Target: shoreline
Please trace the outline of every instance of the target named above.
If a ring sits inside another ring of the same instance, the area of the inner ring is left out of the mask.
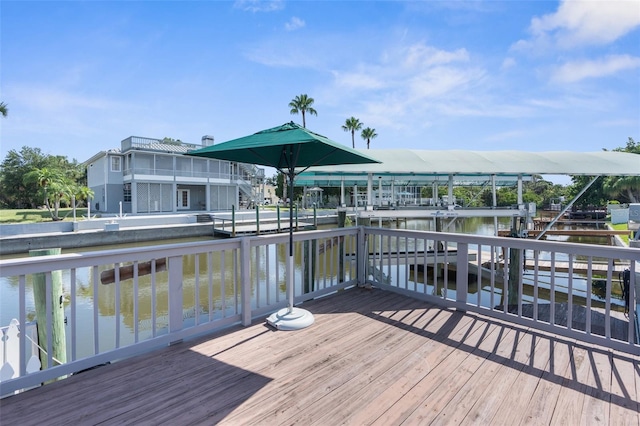
[[[214,223],[218,219],[231,220],[227,213],[211,213],[212,221],[199,222],[198,217],[201,213],[178,215],[132,216],[86,220],[74,222],[62,222],[67,230],[50,231],[57,228],[61,229],[59,223],[12,225],[1,225],[0,230],[0,256],[7,255],[26,254],[30,250],[57,247],[64,249],[74,249],[98,246],[188,238],[209,237],[214,238]],[[255,213],[241,212],[235,221],[240,224],[256,224]],[[337,214],[323,214],[316,217],[317,224],[337,224]],[[631,240],[627,245],[620,237],[615,236],[615,246],[634,247]],[[271,219],[269,214],[263,214],[259,219],[267,221]],[[9,226],[16,228],[13,232],[6,232]],[[613,228],[607,223],[608,230]]]
[[[214,221],[204,222],[196,222],[196,215],[164,216],[143,217],[133,217],[112,218],[100,220],[95,219],[78,222],[69,222],[74,230],[49,232],[47,224],[30,224],[27,228],[30,232],[6,235],[2,233],[0,240],[0,256],[8,255],[25,254],[31,250],[58,247],[62,249],[74,249],[108,245],[121,244],[200,237],[210,237],[214,240]],[[317,224],[328,224],[337,223],[337,215],[324,215],[317,217]],[[252,218],[241,218],[237,223],[246,224],[255,223],[255,212]],[[41,228],[43,232],[34,232],[37,228]],[[146,222],[154,222],[149,225],[140,225]],[[269,220],[266,216],[260,220]]]

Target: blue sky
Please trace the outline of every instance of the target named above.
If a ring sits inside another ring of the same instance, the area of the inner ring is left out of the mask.
[[[0,99],[8,104],[9,116],[1,121],[1,157],[24,146],[39,147],[45,152],[84,161],[99,151],[120,147],[121,140],[131,135],[158,138],[169,137],[196,144],[208,133],[220,142],[302,118],[289,112],[288,102],[303,92],[314,99],[318,116],[307,117],[307,127],[350,147],[351,135],[340,128],[353,115],[378,134],[371,148],[391,148],[556,151],[596,151],[624,146],[629,136],[640,141],[640,1],[375,1],[184,1],[46,1],[1,1],[1,50]],[[357,136],[356,148],[366,148],[366,142]]]

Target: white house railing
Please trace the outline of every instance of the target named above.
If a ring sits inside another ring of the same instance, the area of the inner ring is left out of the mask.
[[[635,317],[635,274],[631,274],[631,302],[626,315],[618,275],[625,267],[636,268],[640,259],[640,250],[626,248],[457,234],[361,227],[295,233],[295,302],[300,303],[350,286],[370,284],[449,307],[486,314],[504,320],[637,354],[640,350],[633,321]],[[38,342],[47,358],[42,364],[51,367],[29,374],[26,367],[29,341],[20,334],[20,376],[0,382],[0,392],[2,396],[89,368],[176,342],[194,335],[208,333],[238,324],[249,325],[252,318],[261,317],[286,306],[285,276],[288,234],[268,235],[220,240],[4,260],[0,260],[0,277],[11,285],[16,295],[16,318],[21,325],[33,319],[50,329],[51,305],[37,319],[33,299],[33,274],[44,274],[47,290],[53,286],[55,271],[62,271],[66,342],[66,363],[53,366],[52,341]]]

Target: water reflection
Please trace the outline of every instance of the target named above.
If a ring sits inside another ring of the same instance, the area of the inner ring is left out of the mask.
[[[72,284],[70,271],[63,271],[62,275],[66,316],[71,314],[71,286],[75,286],[78,345],[78,358],[92,354],[96,345],[100,351],[133,343],[137,332],[139,341],[166,332],[169,301],[167,271],[157,273],[153,279],[151,275],[140,276],[136,284],[131,280],[123,280],[118,284],[102,284],[99,278],[104,271],[114,268],[114,265],[102,265],[95,268],[79,268]],[[239,253],[235,250],[183,256],[183,313],[186,323],[194,323],[204,319],[235,315],[239,301]],[[295,284],[297,294],[301,294],[306,286],[308,290],[324,288],[344,278],[355,276],[355,265],[347,264],[344,271],[339,271],[339,245],[332,240],[322,239],[315,245],[296,244]],[[285,300],[285,275],[287,251],[285,244],[256,247],[251,267],[252,307],[257,308],[275,300]],[[379,270],[393,281],[425,293],[455,292],[455,279],[444,277],[432,279],[433,275],[407,267],[383,266]],[[13,277],[0,280],[0,325],[5,325],[18,316],[18,279]],[[449,232],[495,235],[494,218],[465,218],[443,222],[442,230]],[[483,278],[479,283],[472,276],[469,291],[484,307],[499,303],[491,289],[491,282]],[[432,250],[435,242],[413,239],[390,239],[384,250]],[[435,230],[435,220],[400,220],[381,224],[386,227],[415,230]],[[76,252],[212,240],[207,237],[179,240],[169,240],[132,244],[97,247]],[[31,276],[26,277],[26,307],[28,320],[36,319]],[[549,239],[595,244],[606,244],[606,239],[583,237],[554,237]],[[562,289],[568,279],[561,274],[556,274],[556,301],[566,300],[566,292]],[[582,291],[586,299],[587,280],[573,278],[573,287]],[[525,274],[525,302],[533,298],[530,282]],[[510,218],[501,218],[497,221],[499,230],[510,229]],[[345,239],[346,254],[355,252],[355,240]],[[550,289],[540,288],[538,296],[543,300],[550,300]],[[601,288],[594,285],[595,298],[603,299]],[[95,341],[95,329],[99,329],[99,342]],[[494,288],[501,289],[501,283],[494,283]],[[613,294],[617,295],[619,291],[614,285]],[[138,294],[136,306],[134,294]],[[72,336],[69,329],[66,336]]]

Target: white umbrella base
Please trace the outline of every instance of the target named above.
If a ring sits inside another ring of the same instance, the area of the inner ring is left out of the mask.
[[[290,312],[288,307],[279,310],[268,317],[266,321],[269,325],[279,330],[289,331],[302,329],[314,324],[314,317],[310,312],[304,309],[293,307]]]

